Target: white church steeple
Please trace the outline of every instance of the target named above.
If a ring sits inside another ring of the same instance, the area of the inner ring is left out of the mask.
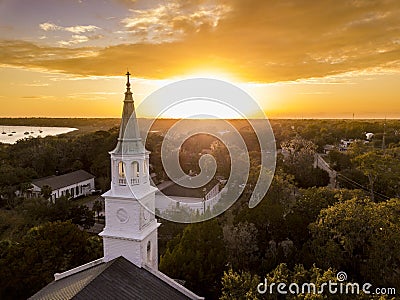
[[[137,120],[136,115],[132,93],[130,89],[130,75],[132,75],[128,72],[126,73],[127,79],[126,85],[127,89],[125,93],[125,98],[123,102],[123,108],[121,124],[119,133],[118,142],[116,147],[111,153],[118,154],[133,154],[144,153],[145,151],[140,135],[139,128]]]
[[[149,173],[149,152],[145,148],[141,138],[132,95],[130,89],[129,72],[127,72],[127,82],[120,129],[116,148],[110,152],[111,158],[111,189],[103,195],[105,199],[105,229],[99,234],[103,237],[104,253],[104,260],[108,261],[120,256],[124,257],[140,267],[146,264],[156,270],[158,266],[157,239],[157,229],[160,224],[157,222],[153,213],[156,188],[150,186]],[[147,210],[142,204],[151,209]]]

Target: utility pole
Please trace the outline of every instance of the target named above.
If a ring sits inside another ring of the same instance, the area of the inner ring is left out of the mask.
[[[384,128],[382,143],[382,150],[385,151],[385,147],[386,147],[385,143],[386,129],[386,117],[385,115]]]

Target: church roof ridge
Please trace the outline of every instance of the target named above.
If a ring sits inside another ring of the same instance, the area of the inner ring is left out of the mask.
[[[108,299],[183,299],[204,299],[189,291],[181,285],[171,283],[172,279],[166,280],[162,277],[167,275],[158,275],[146,268],[140,268],[122,256],[120,256],[108,262],[99,263],[85,269],[69,275],[52,282],[34,295],[30,299]]]
[[[104,263],[104,259],[102,256],[102,258],[92,261],[82,265],[69,270],[61,273],[55,273],[54,275],[55,281],[56,281],[69,276],[88,269],[98,265]]]
[[[176,281],[160,271],[152,269],[152,268],[145,264],[143,268],[157,277],[162,280],[173,288],[179,291],[191,299],[196,299],[201,300],[205,298],[203,297],[199,296],[188,289]]]

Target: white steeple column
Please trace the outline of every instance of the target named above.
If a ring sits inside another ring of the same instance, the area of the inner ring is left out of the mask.
[[[158,269],[157,229],[160,225],[155,218],[154,214],[147,210],[141,203],[144,203],[154,211],[155,193],[156,189],[150,185],[149,176],[149,152],[145,149],[140,136],[129,79],[130,74],[128,71],[125,96],[120,130],[116,148],[110,152],[111,158],[111,189],[104,194],[105,202],[105,228],[99,235],[103,237],[104,251],[104,260],[108,261],[120,256],[124,257],[140,267],[146,264],[154,269]]]

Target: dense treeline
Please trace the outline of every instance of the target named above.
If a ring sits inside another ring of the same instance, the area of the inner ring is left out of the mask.
[[[102,242],[98,236],[89,234],[82,230],[94,226],[94,212],[84,205],[79,205],[64,197],[60,197],[54,203],[43,198],[29,199],[20,199],[11,210],[0,209],[0,299],[24,299],[33,294],[46,284],[52,281],[54,273],[64,271],[98,258],[102,257]]]
[[[243,121],[237,121],[237,126],[244,137],[249,150],[250,162],[250,178],[240,199],[224,214],[213,220],[197,224],[183,225],[162,220],[159,235],[160,270],[174,278],[184,280],[187,287],[208,299],[272,299],[276,296],[257,294],[256,286],[266,278],[271,282],[313,282],[317,284],[336,279],[337,271],[346,271],[350,282],[370,282],[375,286],[400,288],[400,256],[398,251],[400,238],[400,202],[399,198],[400,165],[398,148],[400,123],[392,120],[385,122],[385,146],[382,150],[383,121],[321,120],[272,120],[277,147],[284,150],[278,154],[276,173],[268,193],[256,208],[250,210],[248,203],[259,170],[260,158],[259,149],[253,134]],[[54,273],[63,271],[101,256],[101,240],[97,237],[88,235],[77,227],[90,221],[90,213],[62,198],[52,204],[43,199],[18,199],[14,191],[29,188],[29,182],[35,178],[83,169],[96,175],[96,186],[106,191],[110,182],[109,152],[115,146],[118,130],[113,128],[105,131],[23,140],[13,145],[0,145],[0,237],[0,298],[18,299],[25,298],[50,281]],[[186,141],[180,150],[182,167],[186,172],[198,170],[198,153],[205,152],[214,156],[218,164],[217,175],[225,177],[230,173],[230,162],[227,150],[217,139],[203,135]],[[354,143],[346,153],[332,151],[325,158],[335,170],[354,182],[338,178],[340,189],[328,188],[329,178],[327,173],[313,167],[315,152],[320,152],[325,144],[336,144],[343,138],[365,140],[365,132],[376,133],[370,144]],[[150,168],[158,180],[166,179],[160,159],[162,132],[151,134],[146,141],[146,147],[152,152]],[[329,299],[343,299],[339,297],[323,295]],[[68,236],[80,241],[77,246]],[[317,295],[308,299],[321,299]]]
[[[57,221],[44,223],[27,230],[19,240],[0,240],[0,299],[25,299],[33,294],[46,284],[54,280],[54,273],[66,271],[72,268],[101,257],[102,253],[101,240],[96,236],[91,236],[84,231],[80,230],[77,226],[68,221],[64,222]]]
[[[161,258],[160,269],[171,276],[185,280],[188,287],[200,294],[212,299],[281,299],[276,295],[258,294],[255,287],[267,277],[269,283],[314,283],[318,286],[329,280],[337,282],[336,274],[340,271],[347,272],[348,282],[371,283],[373,287],[400,288],[400,276],[398,269],[400,254],[398,250],[400,238],[400,198],[376,203],[360,190],[334,190],[326,188],[313,188],[302,190],[294,197],[289,182],[276,176],[272,188],[260,205],[253,209],[248,209],[246,200],[242,199],[230,210],[216,220],[188,226],[183,233],[169,243],[166,253]],[[326,290],[324,295],[311,295],[309,299],[345,299],[344,295],[329,295]],[[372,299],[371,295],[352,295],[346,299]],[[225,257],[222,261],[220,256],[223,252]]]
[[[26,199],[17,196],[16,191],[23,191],[30,188],[31,179],[52,175],[61,174],[80,169],[84,169],[96,175],[96,185],[105,190],[109,185],[109,157],[108,153],[116,144],[117,128],[106,131],[99,131],[92,133],[80,135],[63,135],[54,137],[22,139],[13,145],[2,145],[0,152],[0,207],[0,238],[0,299],[25,299],[54,279],[53,275],[57,272],[62,272],[102,256],[102,245],[100,237],[90,235],[81,229],[93,226],[95,212],[66,198],[59,198],[53,203],[44,198]]]
[[[327,155],[327,159],[330,163],[331,167],[335,169],[338,173],[338,181],[340,186],[350,188],[361,188],[369,191],[372,199],[381,200],[386,200],[392,197],[400,197],[399,181],[400,175],[400,167],[399,163],[400,153],[400,148],[393,144],[391,148],[379,149],[370,144],[366,145],[360,142],[355,142],[345,154],[336,150],[332,151]]]
[[[291,126],[282,121],[284,129],[276,134],[277,145],[286,151],[278,156],[277,169],[272,185],[263,201],[254,209],[247,208],[252,186],[246,187],[245,192],[237,203],[216,220],[198,224],[192,224],[167,244],[167,250],[160,260],[160,269],[171,276],[185,280],[188,287],[207,298],[236,299],[281,299],[276,295],[257,293],[257,286],[265,278],[271,283],[313,283],[319,286],[329,280],[338,283],[336,275],[341,270],[348,274],[348,282],[369,283],[376,287],[400,288],[400,274],[398,270],[400,255],[397,249],[400,239],[400,199],[390,197],[398,197],[400,181],[399,142],[396,130],[386,128],[386,141],[391,140],[383,149],[378,130],[382,130],[384,122],[338,121],[293,121]],[[328,144],[337,145],[342,138],[360,139],[345,153],[334,151],[326,158],[336,170],[355,175],[351,177],[357,184],[346,184],[338,177],[340,189],[327,188],[329,178],[324,171],[313,168],[314,154]],[[211,152],[219,163],[224,163],[224,147],[214,144]],[[345,299],[345,295],[309,295],[307,299]],[[365,132],[375,131],[378,136],[368,144],[364,144]],[[347,296],[348,299],[371,299],[380,297],[362,294]],[[253,178],[257,173],[257,155],[250,160],[255,164],[250,171]],[[202,265],[209,265],[209,256],[217,258],[206,274]],[[217,254],[224,253],[225,258],[222,262]],[[195,142],[189,143],[190,150],[194,150]],[[393,120],[391,126],[399,126]],[[379,196],[379,192],[384,193],[385,197]],[[295,294],[292,299],[299,299]],[[214,245],[211,252],[210,244]]]
[[[400,120],[340,120],[328,119],[324,120],[306,119],[272,119],[270,122],[278,145],[284,141],[293,138],[298,134],[305,138],[314,142],[320,149],[326,144],[334,144],[340,141],[340,139],[365,139],[365,133],[369,132],[374,133],[375,137],[374,142],[377,146],[381,146],[384,131],[387,145],[400,143]],[[27,126],[57,126],[78,128],[80,130],[69,135],[76,135],[102,130],[106,130],[119,125],[120,118],[23,118],[0,118],[0,125]],[[152,130],[161,132],[165,132],[178,120],[163,119],[155,121],[152,126]],[[204,127],[204,123],[207,123],[208,127],[218,127],[220,123],[225,121],[217,120],[187,120],[188,124],[188,128]],[[248,122],[244,120],[229,120],[242,134],[250,131]],[[150,120],[140,119],[138,123],[147,122]],[[248,145],[255,145],[255,143],[248,143]]]
[[[388,148],[400,144],[400,120],[314,120],[310,120],[271,120],[271,124],[278,144],[284,141],[299,135],[306,139],[314,142],[318,147],[318,151],[322,153],[323,147],[327,144],[335,144],[339,143],[341,139],[355,139],[366,140],[365,133],[374,133],[373,143],[375,147],[381,147],[384,133],[385,133],[385,143]]]
[[[110,177],[109,158],[108,151],[112,150],[115,145],[117,133],[116,128],[108,131],[98,131],[93,133],[77,136],[64,135],[56,137],[34,138],[21,140],[13,145],[5,145],[1,146],[0,181],[0,194],[4,200],[12,198],[16,190],[23,190],[27,188],[27,184],[33,179],[53,175],[67,173],[76,170],[83,169],[91,173],[96,176],[96,185],[104,190],[109,187]]]
[[[71,127],[76,128],[80,130],[80,132],[91,132],[101,130],[107,130],[112,127],[118,126],[120,122],[120,118],[108,118],[110,119],[102,118],[0,118],[0,125],[5,126],[24,126],[47,127]]]

